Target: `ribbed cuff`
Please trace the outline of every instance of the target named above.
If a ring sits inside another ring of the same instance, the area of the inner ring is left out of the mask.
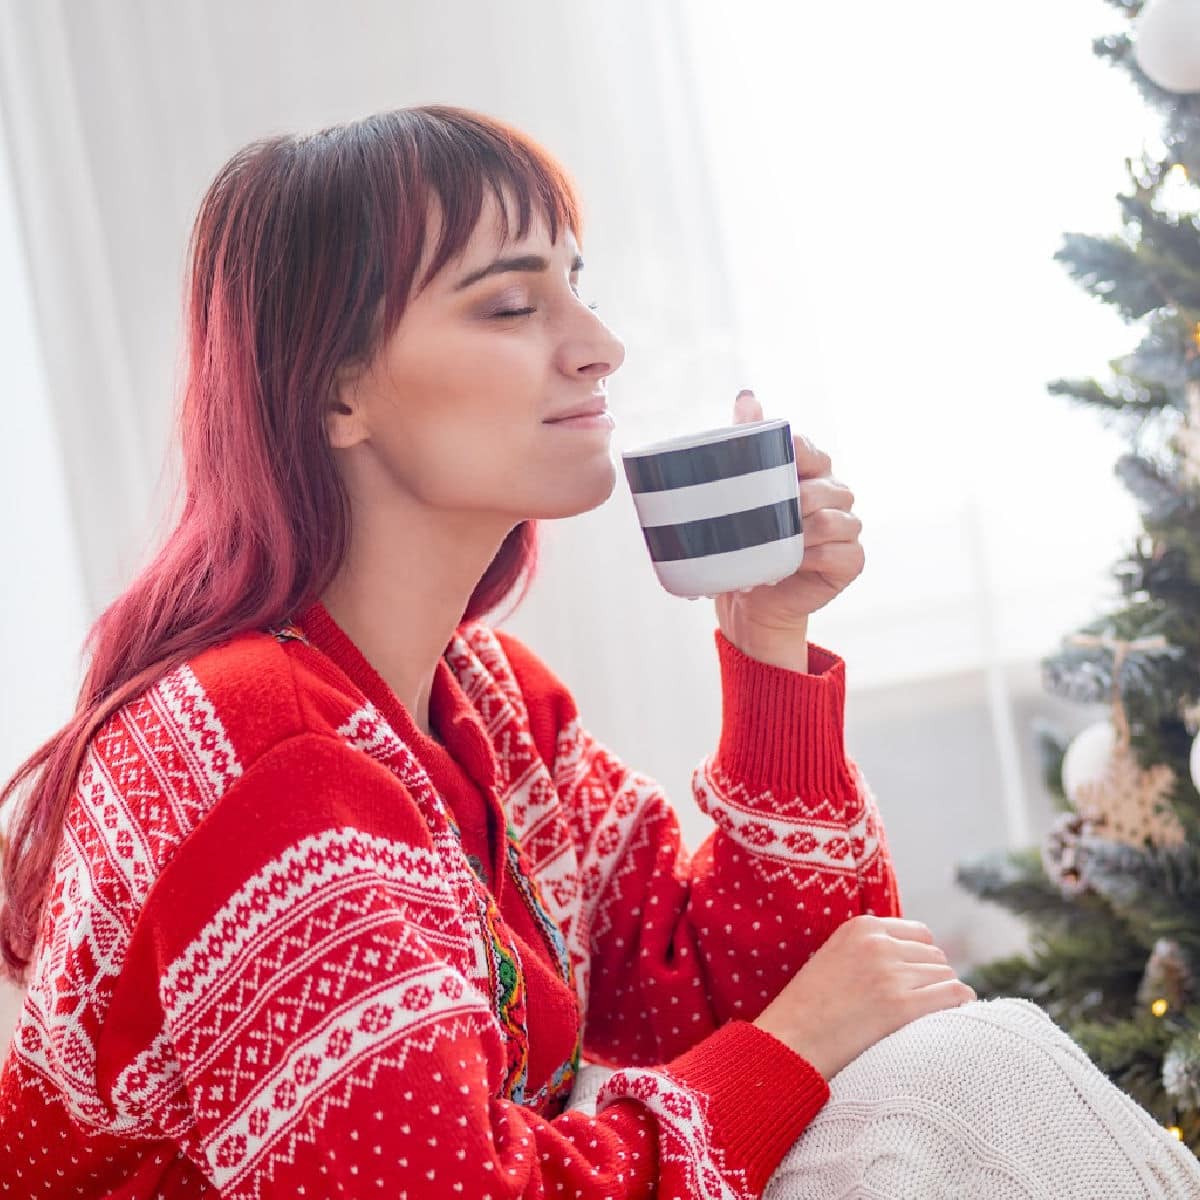
[[[719,658],[722,687],[722,726],[717,755],[718,766],[727,774],[750,787],[794,795],[844,794],[853,788],[844,757],[845,664],[839,655],[808,642],[808,674],[760,662],[743,653],[717,629],[713,631]]]
[[[745,1171],[750,1192],[758,1197],[787,1151],[828,1100],[830,1087],[814,1066],[774,1036],[745,1021],[732,1020],[665,1067],[667,1072],[710,1101],[708,1113],[716,1144],[724,1150],[728,1168]]]

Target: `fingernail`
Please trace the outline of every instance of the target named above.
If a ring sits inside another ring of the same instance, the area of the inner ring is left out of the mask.
[[[738,392],[736,399],[739,399],[743,396],[748,396],[754,399],[754,393],[751,389],[745,388]]]

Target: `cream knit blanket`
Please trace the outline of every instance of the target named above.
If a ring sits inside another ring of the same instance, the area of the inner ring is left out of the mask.
[[[786,1154],[764,1191],[764,1200],[1162,1200],[1200,1200],[1200,1166],[1193,1155],[1096,1069],[1079,1048],[1039,1007],[1021,999],[970,1003],[916,1020],[868,1049],[833,1078],[829,1102]],[[570,1106],[594,1114],[596,1093],[611,1071],[593,1064],[584,1067],[577,1079]]]

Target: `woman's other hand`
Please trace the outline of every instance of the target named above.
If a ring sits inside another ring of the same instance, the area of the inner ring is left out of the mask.
[[[977,999],[971,987],[959,980],[925,924],[907,919],[866,915],[854,917],[840,926],[753,1022],[811,1063],[828,1080],[858,1055],[884,1037],[921,1016]]]

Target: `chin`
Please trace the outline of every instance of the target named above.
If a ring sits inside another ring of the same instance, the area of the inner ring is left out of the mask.
[[[536,516],[542,519],[558,519],[578,515],[599,507],[609,499],[615,489],[617,478],[616,468],[611,459],[607,459],[598,469],[577,469],[571,478],[563,482],[557,495],[546,504],[545,511],[538,512]]]

